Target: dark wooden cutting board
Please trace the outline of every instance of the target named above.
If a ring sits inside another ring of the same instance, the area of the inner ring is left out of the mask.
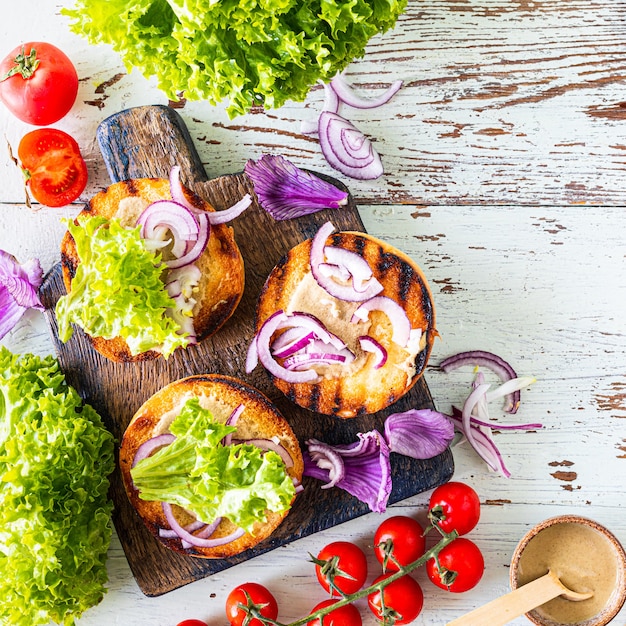
[[[348,206],[339,210],[328,210],[296,220],[276,222],[255,204],[231,223],[245,262],[246,274],[245,292],[236,313],[216,335],[186,350],[179,350],[171,358],[138,363],[114,363],[97,354],[79,328],[65,345],[58,338],[54,307],[59,297],[65,293],[59,263],[48,274],[41,291],[57,355],[68,380],[99,412],[119,442],[131,417],[145,400],[167,383],[189,375],[204,373],[222,373],[238,377],[255,386],[271,399],[291,424],[301,443],[312,436],[331,443],[346,443],[356,440],[356,433],[382,427],[384,419],[390,413],[413,408],[432,408],[434,404],[423,377],[404,398],[385,411],[373,415],[346,420],[311,413],[294,405],[276,390],[260,366],[250,375],[245,374],[245,354],[253,333],[254,308],[261,288],[272,268],[291,247],[314,235],[320,225],[331,218],[338,230],[365,231],[352,196]],[[318,480],[304,479],[305,488],[284,522],[270,538],[253,549],[228,560],[208,560],[180,555],[161,546],[147,531],[128,503],[118,471],[112,476],[111,495],[115,505],[113,521],[133,574],[145,595],[156,596],[215,573],[297,539],[341,523],[369,512],[367,506],[340,489],[320,490]],[[112,182],[134,177],[167,177],[171,166],[180,164],[184,182],[218,209],[226,208],[252,190],[251,182],[241,173],[209,180],[182,119],[174,109],[162,106],[148,106],[125,110],[103,121],[96,135]],[[420,461],[392,454],[393,489],[390,504],[447,482],[453,474],[452,454],[448,450],[436,458]],[[342,183],[329,179],[343,189]]]

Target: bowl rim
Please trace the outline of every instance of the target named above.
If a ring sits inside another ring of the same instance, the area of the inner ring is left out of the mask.
[[[548,518],[533,526],[522,538],[517,545],[512,556],[509,576],[512,591],[518,588],[517,576],[519,561],[524,550],[530,541],[543,530],[558,524],[575,523],[590,527],[601,533],[612,544],[618,565],[618,583],[615,592],[601,612],[583,622],[565,625],[542,617],[533,610],[524,615],[536,626],[606,626],[617,614],[626,602],[626,551],[615,535],[603,525],[585,516],[574,514],[565,514]]]

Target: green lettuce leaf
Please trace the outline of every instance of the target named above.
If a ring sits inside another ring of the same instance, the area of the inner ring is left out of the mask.
[[[223,437],[237,429],[215,421],[209,411],[201,407],[197,398],[191,398],[185,405],[170,426],[170,432],[176,436],[175,440],[149,457],[138,462],[130,473],[142,499],[179,505],[194,513],[200,520],[209,523],[220,517],[226,517],[235,524],[250,532],[254,523],[266,520],[266,510],[281,512],[288,510],[295,494],[295,488],[279,455],[271,451],[263,453],[258,447],[248,444],[222,445]]]
[[[182,93],[187,100],[207,100],[213,104],[225,99],[229,101],[227,110],[231,118],[259,105],[269,108],[281,107],[287,100],[303,101],[311,87],[319,81],[327,82],[356,58],[362,57],[370,37],[391,29],[406,6],[405,0],[77,0],[73,8],[61,10],[71,18],[71,29],[95,44],[109,44],[120,54],[128,70],[136,67],[147,77],[155,76],[159,87],[171,100],[177,100]]]
[[[41,358],[33,355],[17,356],[0,346],[0,623],[12,626],[31,626],[53,622],[69,626],[87,609],[100,602],[106,590],[107,574],[105,564],[112,531],[110,520],[112,504],[108,498],[109,475],[114,469],[113,436],[105,429],[99,416],[91,406],[83,403],[77,392],[67,384],[56,360],[52,357]]]
[[[60,298],[56,306],[59,339],[65,342],[72,336],[72,323],[79,325],[88,335],[110,339],[122,336],[133,355],[159,347],[166,358],[179,346],[186,346],[188,341],[178,322],[166,314],[167,309],[174,306],[174,301],[168,295],[161,277],[164,269],[159,256],[147,250],[139,233],[140,228],[128,229],[121,226],[118,220],[93,216],[79,219],[79,225],[67,219],[68,229],[75,241],[80,262],[73,280],[70,293]]]

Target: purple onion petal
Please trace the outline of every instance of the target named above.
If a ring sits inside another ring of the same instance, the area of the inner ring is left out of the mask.
[[[441,453],[448,447],[454,436],[454,426],[445,415],[430,409],[411,409],[404,412],[389,415],[385,421],[384,429],[387,442],[391,451],[417,459],[430,459]]]
[[[335,209],[347,204],[348,194],[330,183],[310,173],[300,169],[282,156],[265,154],[256,162],[248,160],[245,166],[245,173],[252,181],[261,207],[277,220],[291,219],[314,213],[324,209]]]

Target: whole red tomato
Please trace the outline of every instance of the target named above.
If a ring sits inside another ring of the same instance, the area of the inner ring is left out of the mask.
[[[187,619],[180,622],[176,625],[179,626],[207,626],[207,623],[201,620],[195,619]]]
[[[331,589],[331,578],[334,582],[334,585],[345,594],[356,593],[363,585],[367,577],[367,558],[362,549],[355,544],[343,541],[338,541],[327,545],[320,552],[315,560],[315,569],[318,580],[325,590],[335,596],[341,595],[335,589]]]
[[[387,585],[382,591],[378,590],[368,595],[368,606],[377,619],[386,624],[392,623],[396,626],[409,623],[417,618],[423,607],[423,592],[416,580],[407,574]],[[386,579],[393,574],[387,573],[375,579],[374,584]]]
[[[461,537],[454,540],[440,551],[438,556],[440,568],[438,568],[434,558],[427,561],[426,566],[428,577],[437,586],[452,592],[464,592],[476,586],[483,576],[484,570],[484,557],[476,544],[467,538]]]
[[[246,611],[240,607],[240,605],[247,606],[255,605],[263,617],[272,620],[276,620],[278,613],[278,607],[275,598],[267,588],[257,583],[249,582],[240,585],[233,589],[227,597],[225,609],[227,618],[231,626],[242,626],[248,615]],[[247,622],[246,626],[264,626],[260,619],[256,618]]]
[[[455,482],[448,482],[436,488],[431,495],[429,503],[430,515],[436,518],[441,529],[448,533],[455,529],[459,535],[468,534],[478,523],[480,516],[480,500],[474,489],[465,483]]]
[[[78,78],[76,70],[69,57],[56,46],[43,42],[28,42],[17,47],[0,62],[0,99],[15,116],[26,123],[39,126],[44,126],[55,123],[67,114],[75,102],[78,90]]]
[[[58,129],[46,128],[29,132],[21,140],[18,149],[18,157],[26,179],[26,183],[35,199],[42,204],[51,207],[65,206],[75,200],[85,188],[88,177],[87,168],[77,143],[70,135]]]
[[[323,626],[362,626],[362,619],[359,611],[353,604],[349,604],[336,609],[322,617]],[[311,611],[312,614],[317,610],[331,606],[339,601],[335,599],[327,599],[316,605]],[[307,623],[307,626],[320,626],[320,618],[316,618]]]
[[[425,539],[423,527],[415,519],[405,516],[393,516],[383,521],[376,530],[374,537],[374,550],[376,558],[384,567],[386,571],[399,571],[398,565],[405,566],[420,558],[425,553]]]

